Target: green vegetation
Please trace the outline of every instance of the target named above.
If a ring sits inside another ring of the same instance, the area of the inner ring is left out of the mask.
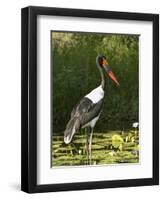
[[[139,141],[138,132],[130,131],[120,133],[117,131],[112,131],[103,134],[99,133],[94,133],[93,137],[92,146],[92,164],[95,165],[105,164],[126,163],[138,163],[139,161]],[[86,140],[85,134],[80,133],[75,135],[73,141],[70,145],[65,145],[63,142],[63,136],[58,135],[54,134],[52,142],[52,166],[58,167],[56,166],[87,165],[85,144]]]
[[[52,32],[52,82],[53,108],[52,113],[53,117],[52,121],[53,125],[53,133],[59,133],[62,135],[71,113],[72,109],[79,101],[84,96],[100,84],[100,79],[98,69],[97,70],[95,59],[98,54],[104,54],[107,58],[108,62],[112,68],[117,78],[120,83],[120,87],[118,87],[108,78],[106,78],[106,84],[107,86],[105,96],[105,100],[102,113],[98,122],[95,128],[95,132],[103,133],[112,130],[121,130],[130,129],[133,122],[138,121],[138,66],[139,60],[138,43],[139,37],[131,35],[98,34],[78,33],[70,33]]]

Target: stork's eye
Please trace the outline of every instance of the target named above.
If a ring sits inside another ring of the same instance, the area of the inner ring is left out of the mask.
[[[102,67],[103,63],[103,58],[100,58],[100,64]]]
[[[104,65],[106,61],[106,59],[104,58],[102,58],[102,65]]]

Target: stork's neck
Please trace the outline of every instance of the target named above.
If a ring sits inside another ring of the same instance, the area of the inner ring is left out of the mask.
[[[104,90],[105,87],[105,79],[104,74],[102,69],[100,67],[99,72],[100,70],[101,81],[101,85]]]
[[[105,79],[103,71],[99,64],[97,60],[96,61],[97,67],[99,70],[101,78],[101,85],[104,90],[105,87]]]

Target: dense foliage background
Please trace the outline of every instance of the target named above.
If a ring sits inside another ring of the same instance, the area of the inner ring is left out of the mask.
[[[139,52],[139,37],[134,35],[97,34],[84,33],[52,32],[52,98],[53,106],[52,110],[53,132],[62,134],[69,119],[71,111],[78,101],[93,89],[100,84],[100,78],[98,70],[96,66],[96,57],[99,53],[105,55],[117,78],[121,87],[117,87],[113,81],[106,77],[106,90],[103,111],[99,120],[95,128],[97,132],[106,132],[113,129],[120,130],[131,128],[133,122],[138,121],[138,107],[139,100],[138,96]]]

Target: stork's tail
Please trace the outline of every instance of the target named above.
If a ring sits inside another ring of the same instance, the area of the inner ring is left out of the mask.
[[[69,144],[71,141],[74,134],[79,131],[80,127],[80,122],[79,117],[75,117],[71,118],[66,127],[66,130],[64,132],[64,142],[67,144]]]

